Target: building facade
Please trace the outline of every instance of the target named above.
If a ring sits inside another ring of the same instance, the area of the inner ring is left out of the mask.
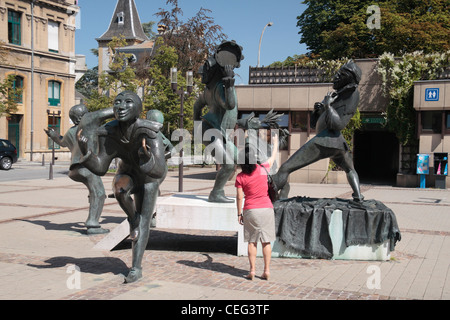
[[[416,162],[417,152],[430,154],[431,174],[427,176],[427,186],[433,186],[436,180],[434,155],[438,152],[438,157],[450,153],[450,80],[444,75],[442,80],[434,81],[422,81],[415,84],[414,108],[417,112],[419,149],[410,151],[401,146],[395,134],[385,129],[383,113],[390,102],[382,94],[381,81],[376,71],[377,59],[356,59],[356,64],[362,69],[362,78],[359,85],[360,97],[359,109],[363,127],[355,132],[353,140],[353,153],[355,166],[362,183],[387,183],[400,186],[419,186],[418,177],[410,164]],[[237,86],[240,117],[244,117],[253,111],[262,116],[272,109],[284,115],[282,126],[288,129],[291,134],[287,148],[281,151],[281,163],[286,160],[316,134],[309,126],[310,117],[314,107],[314,103],[322,101],[327,92],[332,91],[332,84],[324,82],[323,73],[319,70],[289,68],[272,68],[268,67],[256,68],[250,67],[249,85]],[[325,159],[294,172],[290,176],[291,182],[318,183],[347,183],[345,173],[339,171],[328,172],[329,159]],[[440,93],[437,101],[425,101],[425,92],[428,88]]]
[[[98,69],[99,75],[105,72],[109,71],[109,65],[111,61],[111,53],[108,47],[109,42],[115,37],[122,37],[126,40],[127,46],[120,49],[123,52],[133,55],[135,62],[139,59],[141,55],[144,55],[153,48],[153,42],[148,39],[143,30],[138,12],[134,0],[117,0],[116,6],[113,13],[110,23],[106,32],[96,39],[98,43],[98,48],[99,58]]]
[[[51,152],[53,144],[43,130],[50,127],[62,133],[66,132],[70,127],[69,110],[75,103],[76,58],[75,51],[75,16],[78,12],[77,0],[0,0],[0,39],[8,51],[7,60],[0,62],[0,81],[11,74],[15,76],[15,86],[23,88],[22,96],[18,98],[18,111],[9,117],[0,117],[0,137],[10,139],[18,150],[19,157],[35,161],[41,160],[43,156],[47,161],[51,159]],[[56,146],[56,156],[60,159],[70,159],[70,150]]]

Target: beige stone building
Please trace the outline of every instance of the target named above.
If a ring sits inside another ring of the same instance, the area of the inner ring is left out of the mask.
[[[0,137],[9,139],[17,146],[19,157],[35,161],[41,160],[43,155],[48,162],[51,158],[51,152],[52,144],[43,130],[50,126],[64,134],[71,126],[68,114],[70,109],[75,103],[76,56],[75,51],[75,16],[78,11],[75,0],[0,0],[0,37],[9,51],[7,61],[0,63],[0,80],[11,74],[16,76],[15,85],[23,88],[23,93],[18,102],[18,111],[10,117],[0,117]],[[56,156],[60,159],[70,159],[70,153],[68,149],[56,147]]]

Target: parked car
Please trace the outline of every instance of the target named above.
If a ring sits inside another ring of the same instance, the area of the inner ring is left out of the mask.
[[[13,163],[17,162],[18,158],[17,154],[17,150],[15,146],[8,140],[2,139],[0,139],[0,169],[6,170],[10,169]]]

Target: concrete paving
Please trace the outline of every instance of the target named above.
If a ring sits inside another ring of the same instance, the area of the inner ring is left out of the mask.
[[[124,278],[131,264],[131,244],[127,239],[110,252],[97,251],[92,249],[105,235],[86,236],[84,225],[88,212],[87,190],[83,185],[67,178],[67,163],[56,163],[54,180],[40,179],[0,182],[0,299],[25,300],[79,300],[90,299],[113,300],[256,300],[272,301],[279,300],[450,300],[450,190],[437,189],[402,188],[378,185],[362,185],[364,198],[379,200],[395,212],[402,237],[392,254],[390,261],[352,261],[305,259],[272,259],[270,282],[257,278],[251,282],[243,278],[248,269],[248,258],[236,256],[237,235],[231,232],[152,229],[143,264],[143,278],[136,283],[124,284]],[[290,196],[351,198],[351,188],[347,185],[305,184],[292,183]],[[214,182],[215,168],[188,167],[184,172],[184,193],[207,195]],[[103,227],[113,229],[126,218],[115,199],[107,199],[101,221]],[[178,171],[171,171],[161,187],[162,196],[174,194],[178,189]],[[23,161],[14,165],[41,170],[47,170],[37,164]],[[235,196],[234,179],[226,185],[226,195]],[[107,193],[111,190],[112,175],[106,175],[103,179]],[[262,258],[257,258],[257,275],[263,272]]]

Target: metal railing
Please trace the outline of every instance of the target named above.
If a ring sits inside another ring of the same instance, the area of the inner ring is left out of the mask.
[[[313,83],[319,83],[330,82],[323,70],[317,69],[305,68],[293,66],[287,67],[249,67],[249,84],[290,84]]]

